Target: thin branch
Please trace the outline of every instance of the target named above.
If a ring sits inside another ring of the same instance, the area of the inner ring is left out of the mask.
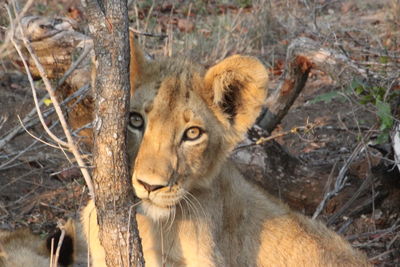
[[[256,142],[239,146],[234,149],[235,151],[257,145],[262,145],[272,140],[285,136],[292,134],[298,134],[302,132],[306,134],[312,132],[318,125],[318,123],[312,123],[307,121],[306,125],[304,126],[299,126],[291,128],[290,130],[275,134],[271,136],[263,137],[259,138]]]
[[[329,199],[335,194],[336,190],[330,191],[329,190],[334,176],[334,172],[336,168],[337,164],[337,162],[334,164],[329,175],[326,183],[324,196],[322,200],[316,209],[312,217],[313,220],[316,219],[325,207],[326,204]],[[339,190],[338,188],[337,191]]]
[[[157,37],[161,39],[167,38],[169,36],[165,34],[161,34],[153,33],[143,32],[139,30],[135,29],[131,27],[129,27],[129,30],[135,33],[136,34],[137,34],[149,37]]]
[[[53,251],[54,253],[54,238],[52,238],[51,241],[50,256],[50,267],[54,266],[53,265],[54,259],[53,256],[54,258],[53,254],[54,255]]]
[[[8,119],[8,116],[4,115],[3,114],[0,118],[0,130],[1,130]]]
[[[57,245],[56,253],[53,259],[52,265],[53,267],[57,267],[58,265],[58,261],[61,248],[65,235],[65,230],[63,226],[59,226],[60,230],[61,230],[61,234]]]
[[[10,141],[24,129],[20,126],[16,126],[5,135],[0,141],[0,149],[1,149]],[[33,108],[24,118],[22,121],[25,125],[26,128],[28,129],[38,122],[36,121],[28,123],[31,119],[33,115],[37,113],[35,108]],[[48,94],[46,94],[39,102],[39,106],[43,106],[44,100],[48,98]],[[49,116],[53,112],[46,112],[42,115],[45,117]]]
[[[21,126],[26,132],[27,133],[33,138],[38,141],[48,146],[58,149],[59,147],[53,144],[47,142],[38,137],[33,134],[28,130],[26,128],[20,118],[18,114],[17,117],[21,125]]]
[[[64,132],[67,139],[67,142],[62,141],[51,132],[47,127],[40,113],[40,109],[38,107],[37,99],[35,99],[35,104],[38,110],[38,114],[42,124],[49,136],[58,143],[68,148],[72,153],[76,159],[79,166],[84,166],[86,165],[82,159],[79,152],[78,148],[75,144],[69,129],[62,111],[49,80],[42,66],[24,34],[22,27],[19,27],[21,34],[21,38],[25,46],[33,60],[41,76],[49,95],[59,119]],[[31,77],[29,69],[23,57],[19,47],[14,39],[14,35],[12,35],[11,40],[18,52],[24,64],[34,95],[36,95],[32,77]],[[81,171],[88,187],[89,193],[93,198],[94,195],[94,189],[91,180],[90,174],[86,168],[81,168]],[[11,29],[15,29],[13,24]],[[9,10],[8,6],[7,8],[8,12]]]
[[[360,67],[352,60],[344,54],[332,49],[324,48],[319,43],[303,36],[292,41],[287,50],[285,69],[282,82],[279,84],[277,89],[267,98],[266,103],[268,110],[259,118],[257,123],[264,129],[271,133],[278,123],[279,124],[290,108],[299,94],[303,89],[307,81],[309,72],[313,69],[317,69],[331,75],[334,79],[343,83],[349,82],[356,77],[368,78],[368,73],[364,68]]]
[[[371,136],[373,132],[374,131],[370,131],[365,135],[362,141],[359,142],[357,146],[353,151],[340,170],[338,175],[335,181],[334,188],[330,191],[326,193],[318,206],[315,211],[312,217],[313,219],[317,218],[317,217],[324,208],[328,200],[330,199],[342,190],[344,187],[348,177],[346,175],[349,167],[354,160],[359,154],[363,148],[364,148],[365,144],[364,140],[368,140]],[[328,225],[334,221],[338,216],[335,214],[329,219],[328,224]],[[369,179],[365,179],[365,181]],[[352,195],[355,196],[356,194]]]
[[[45,122],[42,114],[40,110],[39,104],[37,98],[36,89],[34,84],[33,79],[31,74],[27,63],[23,56],[22,52],[19,46],[15,41],[14,36],[11,36],[11,41],[15,48],[22,61],[30,83],[36,109],[39,119],[42,124],[44,129],[50,137],[58,143],[59,143],[64,146],[68,146],[68,144],[60,139],[51,132],[48,128]],[[9,9],[10,8],[6,8],[9,14],[11,21],[11,13]],[[13,24],[11,22],[11,29],[15,29]],[[31,50],[27,50],[31,53],[33,51]]]
[[[59,80],[57,86],[58,87],[63,84],[66,80],[80,64],[84,58],[88,55],[92,48],[91,46],[84,50],[84,51]],[[21,126],[16,126],[5,136],[0,140],[0,149],[1,149],[18,134],[23,130]],[[37,123],[36,119],[30,122],[29,122],[33,115],[37,113],[36,106],[26,115],[22,121],[27,129],[28,129]],[[87,86],[82,87],[74,93],[63,100],[61,106],[67,103],[78,95],[82,93],[84,95],[87,90],[89,85],[85,85]],[[43,117],[45,118],[52,114],[56,110],[53,108],[43,113]],[[43,104],[45,99],[49,99],[49,94],[46,94],[38,103],[40,108]]]

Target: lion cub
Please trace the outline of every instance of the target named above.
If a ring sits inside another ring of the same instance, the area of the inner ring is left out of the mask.
[[[138,210],[137,219],[147,266],[370,266],[365,256],[353,248],[342,238],[320,223],[293,211],[261,190],[247,182],[227,157],[255,121],[265,100],[268,74],[265,68],[256,58],[237,55],[229,57],[205,71],[200,67],[184,60],[167,60],[159,62],[146,62],[137,50],[131,60],[140,64],[131,67],[134,86],[131,98],[128,149],[133,160],[132,183],[135,193],[142,200]],[[99,243],[96,213],[93,203],[89,203],[82,213],[82,219],[92,258],[93,266],[105,266],[104,250]]]

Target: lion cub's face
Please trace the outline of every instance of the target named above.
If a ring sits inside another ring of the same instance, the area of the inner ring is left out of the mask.
[[[141,211],[155,220],[169,216],[182,199],[195,190],[202,190],[209,187],[212,180],[218,173],[221,164],[248,128],[254,123],[266,95],[267,72],[259,61],[251,57],[233,56],[210,68],[206,73],[201,69],[187,62],[166,62],[143,66],[139,83],[131,99],[129,129],[129,150],[134,161],[132,181],[136,195],[142,200]]]

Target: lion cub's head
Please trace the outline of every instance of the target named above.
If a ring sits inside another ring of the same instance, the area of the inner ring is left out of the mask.
[[[128,144],[132,159],[135,157],[132,178],[133,186],[137,196],[142,200],[141,211],[156,220],[168,216],[172,210],[188,193],[209,187],[210,183],[220,170],[221,163],[225,161],[228,154],[241,139],[245,132],[254,122],[259,113],[265,99],[268,76],[266,69],[258,60],[252,57],[235,55],[220,62],[206,71],[192,63],[182,60],[147,63],[143,62],[135,71],[135,85],[131,99],[129,129],[130,136]]]

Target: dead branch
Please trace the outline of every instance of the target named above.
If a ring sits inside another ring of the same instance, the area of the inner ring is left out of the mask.
[[[324,208],[328,200],[329,200],[343,189],[347,180],[347,176],[348,170],[351,164],[357,156],[361,153],[362,149],[365,149],[365,140],[369,140],[373,132],[372,129],[364,136],[362,141],[360,141],[349,157],[344,163],[344,164],[340,170],[338,175],[336,178],[333,189],[330,191],[326,192],[322,200],[318,206],[312,217],[313,219],[317,218]],[[350,200],[343,206],[341,210],[332,216],[329,220],[327,224],[331,224],[348,208],[366,187],[370,181],[369,176],[364,180],[362,185],[353,196],[351,200]]]
[[[6,144],[10,141],[17,135],[25,131],[26,132],[32,127],[38,123],[39,121],[37,117],[35,119],[34,115],[37,114],[35,106],[22,120],[19,117],[20,124],[11,129],[0,141],[0,149],[3,149]],[[63,107],[71,101],[81,95],[86,95],[90,86],[86,85],[81,88],[72,94],[67,97],[61,102],[60,106]],[[43,118],[46,118],[53,114],[55,110],[54,108],[50,108],[42,113]],[[48,93],[47,95],[41,99],[38,103],[39,107],[41,107],[45,99],[48,99]],[[79,99],[74,102],[79,104]],[[80,129],[76,129],[74,133],[78,131]]]
[[[37,97],[36,90],[33,80],[32,76],[30,75],[29,68],[26,61],[23,58],[23,56],[20,48],[14,40],[12,37],[11,41],[21,58],[27,73],[28,73],[28,77],[31,87],[35,105],[36,110],[40,121],[48,135],[57,143],[58,143],[63,146],[67,147],[69,145],[68,144],[57,137],[47,126],[45,122],[41,111],[39,105]],[[51,86],[49,82],[48,84],[45,84],[47,88],[47,86]],[[25,45],[29,45],[26,41]],[[33,50],[29,52],[33,53]]]
[[[61,19],[54,20],[49,18],[37,17],[32,16],[27,18],[23,18],[20,24],[18,23],[26,34],[27,40],[39,40],[31,42],[32,46],[40,51],[38,57],[40,62],[49,62],[45,66],[46,73],[50,73],[49,78],[59,78],[56,89],[62,85],[67,81],[69,87],[73,88],[69,94],[62,92],[67,90],[67,87],[57,94],[62,95],[63,103],[68,103],[70,99],[71,95],[76,95],[85,84],[89,84],[87,73],[88,63],[83,60],[87,60],[87,56],[92,49],[92,41],[86,36],[75,31],[72,27],[68,27],[68,25],[75,24],[69,20],[65,22]],[[11,140],[17,135],[23,131],[22,126],[16,126],[6,135],[0,141],[0,150]],[[27,114],[22,121],[27,129],[39,122],[32,117],[36,114],[36,107]],[[72,62],[72,56],[77,48],[84,46],[84,50],[80,55],[76,61]],[[38,77],[38,71],[34,64],[28,64],[30,72],[35,73]],[[85,125],[89,119],[72,126],[74,129]],[[45,119],[54,112],[54,108],[42,114]],[[43,105],[43,101],[49,97],[47,93],[38,103],[39,108]],[[61,50],[61,54],[54,53],[53,51],[58,51]],[[65,73],[61,71],[65,69]]]
[[[93,197],[94,193],[90,175],[88,171],[85,167],[85,164],[81,157],[78,149],[74,142],[63,114],[57,98],[49,80],[47,77],[46,73],[29,43],[25,36],[24,31],[22,27],[18,27],[20,35],[20,37],[34,62],[36,67],[37,68],[44,83],[47,91],[50,97],[63,129],[67,139],[67,143],[63,141],[53,134],[48,128],[43,119],[38,103],[36,96],[36,92],[32,77],[30,74],[29,68],[23,56],[19,45],[15,42],[14,35],[11,36],[11,41],[21,58],[25,67],[31,86],[39,118],[44,128],[49,135],[51,137],[58,143],[63,145],[69,149],[73,154],[77,161],[79,166],[81,167],[81,171],[88,187],[90,193]],[[7,9],[10,17],[11,29],[14,34],[16,29],[13,24],[11,16],[10,8],[8,6]],[[15,8],[13,12],[16,12]]]
[[[156,37],[162,39],[169,37],[167,36],[169,35],[161,34],[151,33],[145,32],[135,29],[131,27],[129,27],[129,30],[136,34],[137,34],[149,37]]]
[[[340,81],[344,84],[350,81],[355,77],[362,77],[366,78],[367,72],[363,69],[357,66],[347,57],[344,54],[332,49],[324,48],[318,43],[308,38],[302,37],[292,41],[288,47],[286,59],[285,70],[282,80],[278,87],[266,101],[267,111],[259,118],[258,123],[264,129],[271,133],[287,113],[289,109],[306,84],[309,72],[313,69],[318,69],[330,75],[336,81]]]
[[[75,94],[79,89],[90,83],[91,69],[91,64],[90,57],[86,56],[92,51],[93,43],[89,37],[78,32],[74,28],[76,24],[73,20],[66,18],[51,18],[36,16],[31,16],[22,19],[21,27],[26,35],[26,39],[31,40],[31,45],[38,57],[50,79],[58,79],[56,94],[60,99],[68,98],[71,94]],[[73,108],[68,114],[68,121],[73,129],[81,128],[92,121],[93,107],[93,100],[91,94],[87,94],[78,105]],[[85,129],[78,134],[84,137],[83,142],[92,145],[92,134],[91,129]],[[29,55],[28,56],[30,70],[36,78],[40,73]],[[0,140],[0,148],[7,142],[20,132],[20,129],[15,129],[2,143]],[[34,112],[33,110],[23,121],[26,125],[28,119]],[[74,56],[79,56],[77,60],[73,61]],[[43,104],[41,99],[39,105]]]
[[[4,115],[3,114],[0,118],[0,131],[8,119],[8,117]]]
[[[65,234],[65,230],[63,226],[62,225],[58,225],[61,231],[61,234],[59,238],[56,250],[56,252],[54,256],[53,261],[51,263],[51,267],[57,267],[58,265],[58,261],[62,244],[64,240]]]

